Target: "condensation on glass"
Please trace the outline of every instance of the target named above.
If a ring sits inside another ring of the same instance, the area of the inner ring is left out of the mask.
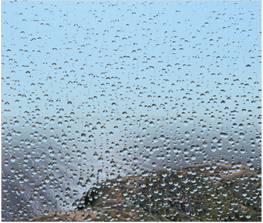
[[[59,1],[2,1],[2,221],[261,221],[261,1]]]

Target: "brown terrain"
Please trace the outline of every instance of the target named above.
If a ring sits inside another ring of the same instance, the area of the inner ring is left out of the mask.
[[[142,209],[140,212],[136,211],[130,211],[132,207],[132,204],[129,199],[132,195],[137,193],[139,185],[138,184],[142,185],[147,181],[147,177],[137,176],[130,177],[124,177],[120,180],[114,179],[107,182],[102,183],[103,187],[103,195],[107,195],[107,199],[100,199],[101,195],[99,195],[97,200],[91,205],[89,210],[68,211],[62,212],[53,212],[46,215],[41,215],[35,216],[30,220],[37,221],[92,221],[102,221],[101,216],[111,216],[112,219],[116,221],[127,221],[127,218],[134,221],[139,221],[143,219],[146,221],[157,221],[157,219],[148,212]],[[220,164],[214,169],[206,169],[213,166],[210,162],[202,165],[198,164],[184,167],[176,170],[178,174],[179,173],[186,175],[193,171],[197,174],[208,175],[215,175],[219,176],[219,172],[220,174],[221,180],[217,182],[218,184],[223,183],[226,179],[230,180],[245,174],[249,176],[251,175],[249,167],[245,166],[242,166],[239,168],[232,169],[232,172],[227,174],[222,174],[221,170],[222,171],[230,170],[232,167],[232,165]],[[243,210],[247,209],[244,205],[240,204],[239,205]],[[158,176],[151,176],[152,180],[153,178],[157,179]],[[256,174],[257,170],[252,172]],[[27,219],[23,221],[30,221]]]

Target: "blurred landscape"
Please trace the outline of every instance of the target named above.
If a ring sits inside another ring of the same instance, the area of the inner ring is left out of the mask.
[[[261,152],[262,144],[261,63],[261,1],[62,1],[4,1],[2,3],[2,75],[1,79],[2,93],[1,123],[2,145],[2,221],[261,221]]]
[[[261,170],[251,170],[246,166],[236,166],[221,164],[217,165],[208,163],[207,164],[187,166],[180,169],[168,170],[162,170],[150,172],[146,171],[142,174],[137,176],[121,177],[95,185],[80,199],[75,201],[73,205],[76,209],[66,212],[56,212],[45,215],[31,217],[31,221],[126,221],[257,221],[261,222],[261,195],[253,202],[246,198],[250,196],[261,194]]]

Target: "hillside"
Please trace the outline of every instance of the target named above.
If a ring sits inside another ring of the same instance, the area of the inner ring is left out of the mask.
[[[170,170],[162,170],[150,172],[145,172],[138,176],[124,177],[110,180],[97,184],[83,195],[82,199],[76,201],[73,205],[75,209],[74,211],[55,213],[51,213],[47,216],[36,216],[31,220],[38,221],[77,221],[261,221],[261,170],[251,170],[246,166],[236,166],[221,164],[219,165],[209,164],[187,166],[180,169]]]

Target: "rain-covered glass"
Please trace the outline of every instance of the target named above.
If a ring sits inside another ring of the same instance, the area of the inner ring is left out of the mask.
[[[261,1],[18,1],[4,1],[2,3],[2,148],[2,221],[261,221]]]

